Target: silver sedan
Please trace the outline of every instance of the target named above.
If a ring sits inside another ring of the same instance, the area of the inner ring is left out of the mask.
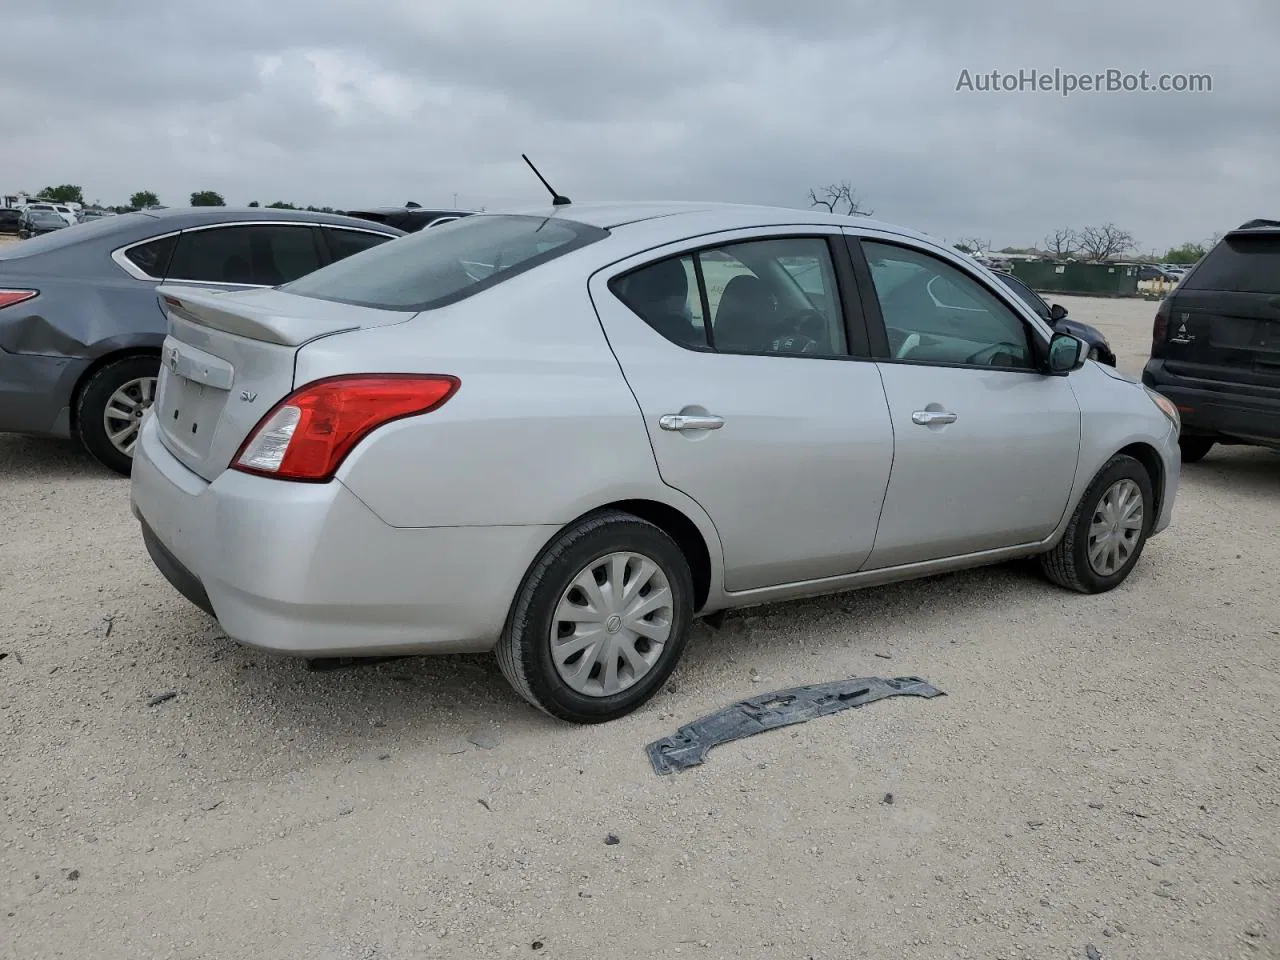
[[[375,247],[274,289],[227,293],[165,284],[158,292],[169,321],[156,402],[144,421],[132,471],[132,502],[149,553],[166,577],[240,643],[310,657],[494,651],[505,676],[533,705],[570,722],[605,722],[644,704],[674,669],[694,618],[734,607],[864,587],[1037,555],[1049,580],[1084,594],[1114,589],[1131,573],[1147,539],[1169,525],[1179,479],[1178,410],[1165,398],[1087,357],[1081,340],[1054,332],[985,269],[926,236],[881,222],[795,210],[712,204],[606,204],[477,215]]]

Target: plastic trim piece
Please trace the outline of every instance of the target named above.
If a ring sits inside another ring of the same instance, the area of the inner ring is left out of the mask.
[[[664,775],[702,764],[712,747],[770,730],[799,723],[864,705],[892,696],[914,696],[931,698],[946,694],[918,677],[883,678],[867,677],[792,688],[743,700],[682,727],[673,735],[650,743],[645,749],[657,774]]]

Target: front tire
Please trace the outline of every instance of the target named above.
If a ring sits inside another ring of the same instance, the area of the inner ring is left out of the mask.
[[[1140,557],[1154,520],[1154,498],[1151,478],[1142,464],[1132,457],[1121,454],[1113,457],[1094,478],[1071,518],[1061,542],[1041,557],[1042,570],[1050,580],[1065,588],[1084,593],[1100,593],[1113,589],[1127,578]]]
[[[1185,436],[1179,438],[1179,445],[1182,463],[1196,463],[1203,459],[1215,444],[1214,440],[1205,437]]]
[[[674,668],[686,643],[693,612],[693,583],[688,562],[675,542],[662,529],[631,515],[615,511],[604,511],[588,516],[561,534],[542,554],[525,577],[496,650],[499,667],[514,689],[533,705],[559,719],[584,724],[605,722],[635,711],[661,687]]]
[[[153,403],[159,370],[159,359],[146,356],[132,356],[110,362],[94,373],[80,392],[76,412],[76,430],[81,443],[91,455],[110,470],[127,477],[131,471],[133,450],[138,438],[143,416]]]

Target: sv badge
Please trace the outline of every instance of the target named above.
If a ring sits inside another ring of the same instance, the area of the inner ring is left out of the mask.
[[[256,400],[257,394],[256,392],[246,390],[242,390],[239,395],[239,399],[244,402],[252,403]]]

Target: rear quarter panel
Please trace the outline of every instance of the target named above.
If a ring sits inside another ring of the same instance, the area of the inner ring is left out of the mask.
[[[710,521],[690,499],[661,483],[642,418],[603,334],[587,292],[585,269],[533,270],[459,303],[423,313],[402,325],[327,337],[304,346],[298,354],[296,384],[348,372],[411,372],[455,374],[462,387],[445,405],[432,413],[387,424],[363,440],[340,469],[337,477],[387,523],[400,527],[475,525],[562,525],[606,503],[635,498],[654,500],[679,509],[699,527],[718,566],[719,544]]]

